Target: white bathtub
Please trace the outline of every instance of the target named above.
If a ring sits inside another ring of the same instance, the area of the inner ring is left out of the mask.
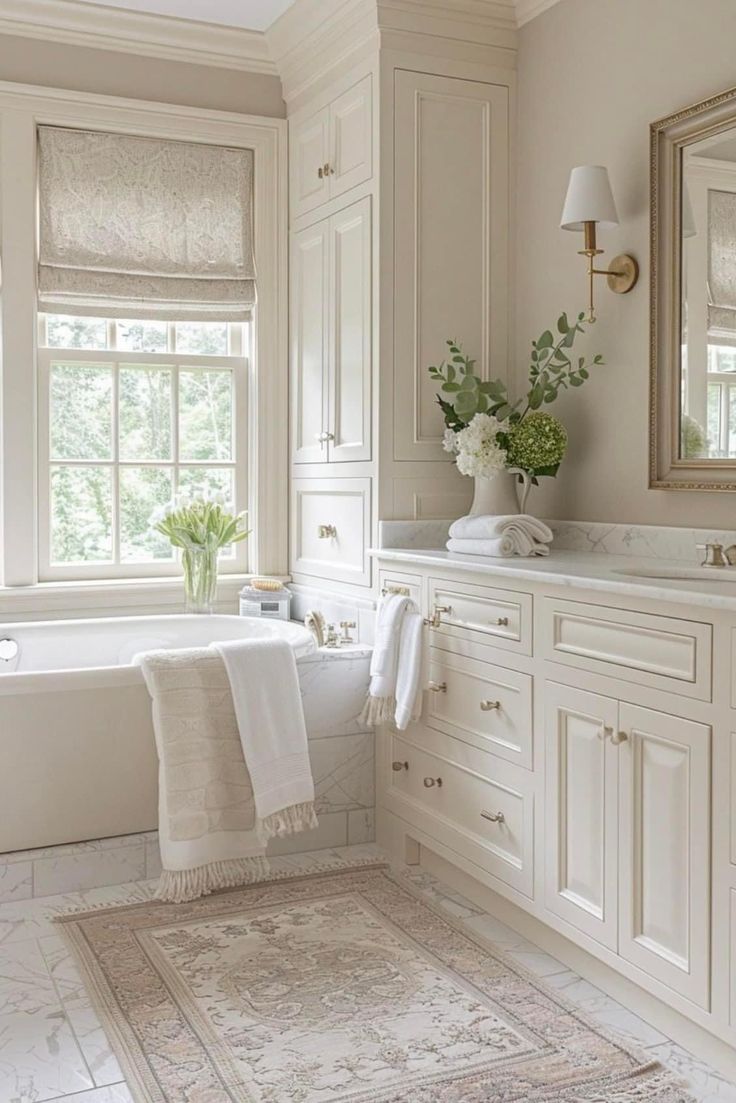
[[[14,649],[1,643],[10,639],[19,645],[17,655],[9,661],[0,659],[0,852],[151,830],[157,826],[157,762],[152,728],[150,700],[139,668],[131,663],[133,656],[147,649],[201,646],[220,640],[280,636],[290,641],[298,660],[316,650],[310,631],[295,623],[223,615],[195,616],[179,615],[0,624],[0,655]]]

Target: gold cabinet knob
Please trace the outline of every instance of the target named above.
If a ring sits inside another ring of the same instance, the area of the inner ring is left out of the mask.
[[[494,622],[490,622],[496,626],[503,627],[508,626],[509,622],[509,617],[499,617]]]
[[[622,731],[618,731],[611,734],[611,743],[617,746],[627,741],[628,739],[628,734]]]
[[[426,777],[422,780],[425,788],[442,787],[443,782],[441,777],[436,778],[430,777]]]
[[[497,701],[487,700],[481,700],[480,705],[480,709],[485,712],[495,710],[501,710],[501,702],[496,700]]]
[[[334,174],[334,169],[332,169],[329,163],[325,163],[323,167],[323,174],[326,178],[329,174]]]
[[[428,689],[433,692],[438,693],[447,693],[447,682],[442,682],[438,683],[431,680],[428,684]]]
[[[403,770],[409,771],[409,765],[408,761],[397,761],[392,761],[392,770],[395,772],[399,772]]]
[[[321,179],[323,178],[325,174],[322,166],[319,166],[317,172],[318,178]]]
[[[500,811],[493,813],[483,810],[480,814],[482,818],[492,822],[501,824],[505,822],[505,815]]]
[[[318,539],[324,539],[335,538],[337,535],[337,530],[335,526],[331,524],[320,524],[318,527]]]
[[[323,431],[316,435],[316,440],[321,443],[325,443],[334,440],[334,434],[328,431]]]

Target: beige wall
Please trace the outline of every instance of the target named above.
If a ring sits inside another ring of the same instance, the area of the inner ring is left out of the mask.
[[[273,117],[285,117],[279,77],[198,65],[0,34],[0,80],[199,107]]]
[[[733,43],[736,39],[736,4],[731,0],[563,0],[522,28],[520,45],[516,363],[517,372],[525,372],[530,340],[553,323],[562,308],[571,313],[584,307],[586,293],[581,236],[559,230],[559,220],[570,167],[581,163],[604,164],[609,168],[621,225],[600,235],[605,261],[619,252],[632,251],[642,265],[640,283],[629,296],[613,296],[600,278],[597,290],[600,319],[581,342],[586,351],[603,353],[607,363],[582,389],[565,396],[551,410],[560,414],[570,430],[571,446],[558,479],[533,492],[532,507],[545,515],[566,518],[662,524],[736,527],[736,494],[654,491],[647,489],[649,268],[648,245],[648,125],[651,121],[736,84]]]

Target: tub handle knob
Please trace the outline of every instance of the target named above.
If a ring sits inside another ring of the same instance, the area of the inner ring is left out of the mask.
[[[19,651],[19,646],[16,640],[7,637],[0,639],[0,662],[10,663],[17,658]]]

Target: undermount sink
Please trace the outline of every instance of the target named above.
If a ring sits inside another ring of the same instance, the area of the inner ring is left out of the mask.
[[[736,567],[686,567],[658,567],[633,567],[617,569],[613,573],[634,578],[650,579],[674,581],[696,581],[736,583]]]

